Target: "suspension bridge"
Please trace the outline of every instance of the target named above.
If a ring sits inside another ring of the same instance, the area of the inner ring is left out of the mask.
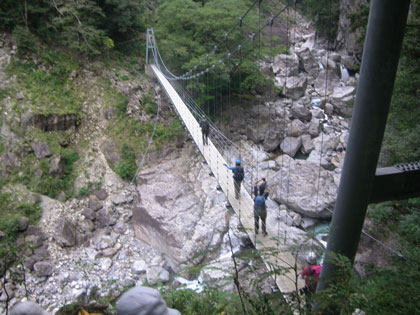
[[[288,293],[295,292],[304,286],[303,281],[298,277],[301,269],[296,258],[290,251],[290,245],[280,240],[279,235],[287,235],[287,231],[279,227],[267,226],[268,236],[254,233],[254,213],[253,206],[254,202],[249,192],[243,186],[240,192],[240,198],[236,200],[232,172],[226,166],[241,156],[240,149],[221,132],[214,124],[210,123],[211,135],[208,140],[208,144],[204,144],[199,120],[204,114],[200,107],[196,105],[191,94],[180,84],[175,84],[180,80],[167,69],[161,58],[152,29],[147,29],[147,49],[148,71],[156,77],[192,138],[200,151],[212,173],[217,180],[220,189],[225,193],[228,203],[238,216],[241,224],[248,234],[256,249],[267,254],[261,255],[269,271],[276,270],[275,281],[277,286],[282,293]],[[231,155],[226,158],[224,152],[227,147],[236,151],[233,160],[228,160]],[[202,75],[210,70],[200,72]]]
[[[376,169],[385,124],[403,36],[403,31],[409,8],[409,0],[398,2],[390,0],[374,0],[371,9],[375,14],[370,15],[367,35],[371,40],[365,42],[359,85],[353,115],[354,119],[350,133],[345,161],[332,223],[327,250],[336,253],[343,253],[352,260],[355,256],[368,204],[386,200],[403,199],[420,195],[419,180],[420,170],[419,164],[411,163],[405,166],[381,169]],[[234,28],[242,26],[243,19],[256,4],[260,5],[261,0],[255,0],[253,4],[224,37],[199,63],[181,76],[177,76],[170,72],[161,58],[152,29],[147,30],[146,62],[160,83],[211,170],[254,245],[262,253],[268,248],[277,248],[277,255],[261,255],[269,270],[280,268],[284,271],[276,275],[275,280],[279,290],[283,293],[295,292],[304,285],[298,276],[301,269],[285,242],[281,242],[279,237],[284,231],[273,232],[272,227],[267,227],[269,235],[265,237],[255,234],[254,229],[253,200],[249,192],[242,188],[239,200],[235,198],[233,178],[231,172],[225,166],[231,159],[226,158],[226,147],[233,147],[236,152],[236,157],[240,157],[241,150],[218,130],[216,126],[211,125],[212,136],[207,145],[203,144],[201,129],[197,120],[205,113],[194,101],[194,91],[190,92],[184,83],[197,78],[204,77],[219,65],[237,53],[242,54],[243,47],[261,37],[262,31],[268,26],[273,27],[273,22],[289,5],[285,6],[278,14],[274,15],[260,28],[234,49],[230,50],[215,63],[209,65],[209,55],[218,51],[220,45],[229,39],[229,34]],[[323,280],[336,271],[337,266],[327,261],[323,266],[318,291],[328,287],[328,283]],[[392,64],[384,73],[382,65],[388,63]],[[384,86],[388,86],[389,93],[383,98]],[[398,32],[393,32],[394,25],[398,25]],[[378,81],[369,79],[378,76]],[[153,52],[149,59],[149,51]],[[394,47],[391,52],[388,47]],[[368,157],[364,152],[370,152]],[[375,124],[371,121],[373,116]],[[397,252],[391,251],[399,256]]]

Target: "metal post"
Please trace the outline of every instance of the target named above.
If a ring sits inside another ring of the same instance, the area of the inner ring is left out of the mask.
[[[346,155],[342,172],[338,194],[331,226],[331,231],[327,247],[327,254],[332,253],[345,255],[353,262],[356,253],[365,216],[371,193],[390,104],[409,6],[411,0],[372,0],[371,5],[369,19],[363,54],[360,77],[356,98]],[[338,271],[338,267],[327,260],[323,266],[318,291],[325,290],[334,279],[330,281],[332,274]]]
[[[149,29],[147,29],[147,31],[146,35],[147,33],[146,37],[147,35],[146,42],[146,64],[148,64],[148,60],[149,46]]]

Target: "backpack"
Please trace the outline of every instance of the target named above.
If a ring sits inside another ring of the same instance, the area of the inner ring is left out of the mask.
[[[244,171],[243,167],[239,166],[236,166],[234,172],[233,179],[236,181],[243,181],[244,177]]]

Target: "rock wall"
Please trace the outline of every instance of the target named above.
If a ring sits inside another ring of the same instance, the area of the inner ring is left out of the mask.
[[[359,64],[360,66],[363,49],[363,42],[360,41],[360,39],[363,35],[364,28],[360,27],[353,31],[351,27],[351,21],[350,16],[353,14],[360,14],[362,10],[360,9],[364,6],[369,6],[369,0],[340,0],[340,13],[338,31],[336,42],[338,50],[351,57],[346,66],[349,68],[357,68]]]

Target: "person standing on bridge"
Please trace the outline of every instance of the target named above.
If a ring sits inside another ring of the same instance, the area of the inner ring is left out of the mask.
[[[262,190],[257,188],[257,185],[258,181],[254,183],[254,192],[256,196],[254,200],[254,220],[255,234],[258,234],[259,230],[259,219],[261,219],[262,232],[265,237],[267,235],[266,228],[266,219],[267,215],[266,204],[265,189]],[[261,189],[261,184],[260,187]]]
[[[200,125],[202,133],[203,146],[204,145],[208,145],[208,137],[210,129],[210,126],[208,121],[205,115],[203,115],[201,121],[200,120]]]
[[[229,169],[232,170],[233,174],[234,183],[235,191],[235,198],[238,199],[240,198],[240,192],[241,184],[244,178],[244,169],[241,165],[241,161],[238,159],[235,166],[228,166],[227,164],[223,164]]]
[[[315,293],[322,268],[322,266],[317,264],[316,254],[314,252],[310,252],[306,258],[306,261],[308,265],[302,270],[301,274],[301,278],[305,279],[305,285],[306,286],[301,289],[300,288],[300,293],[311,294]]]
[[[257,196],[259,195],[264,196],[265,199],[267,199],[269,194],[269,192],[266,180],[265,178],[261,178],[261,179],[256,181],[254,184],[254,195]],[[258,187],[256,186],[260,183],[261,183]]]

